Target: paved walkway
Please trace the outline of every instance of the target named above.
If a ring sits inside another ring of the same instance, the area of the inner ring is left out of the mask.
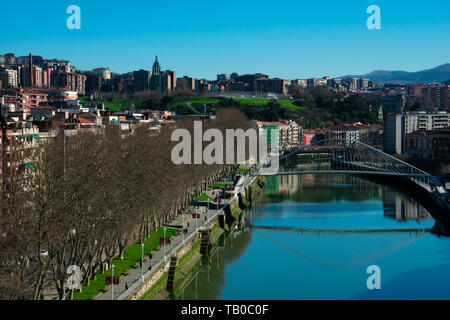
[[[217,209],[211,209],[206,212],[205,207],[199,207],[199,212],[201,212],[200,219],[194,219],[192,218],[192,214],[185,213],[177,217],[168,225],[183,225],[183,217],[184,215],[185,229],[189,222],[188,234],[184,236],[186,238],[200,227],[204,225],[205,221],[217,212]],[[134,283],[138,281],[142,281],[142,271],[140,267],[129,270],[127,276],[120,276],[120,285],[114,285],[114,299],[115,299],[125,292],[125,284],[127,283],[129,288]],[[144,256],[143,271],[144,275],[149,269],[149,265],[155,266],[160,261],[164,260],[164,250],[162,246],[157,251],[153,251],[151,261],[148,260],[149,256]],[[183,233],[181,231],[180,234],[172,237],[171,244],[165,245],[166,259],[170,259],[167,255],[173,248],[183,241]],[[110,285],[106,292],[98,296],[96,300],[112,300],[112,289]],[[189,209],[195,211],[195,207],[190,206]],[[210,208],[213,208],[212,203]],[[197,220],[197,229],[196,226],[196,220]],[[205,220],[205,214],[207,219]]]

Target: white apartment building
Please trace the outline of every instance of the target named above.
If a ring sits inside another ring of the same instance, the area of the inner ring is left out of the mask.
[[[13,87],[17,87],[19,82],[18,74],[17,70],[11,69],[0,69],[0,78],[1,80],[6,82]]]
[[[405,122],[405,133],[409,133],[418,130],[433,130],[446,129],[450,124],[450,115],[445,111],[429,113],[423,111],[421,112],[406,113],[404,116]]]

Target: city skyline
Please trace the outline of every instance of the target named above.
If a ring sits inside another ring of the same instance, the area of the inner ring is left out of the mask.
[[[68,59],[81,70],[91,70],[101,66],[110,68],[113,72],[124,73],[142,69],[150,69],[154,56],[158,54],[165,69],[176,70],[178,74],[211,80],[215,78],[216,74],[237,72],[243,74],[263,72],[274,77],[289,79],[329,76],[337,77],[349,74],[364,74],[376,70],[394,70],[415,71],[432,68],[449,62],[445,52],[449,52],[450,44],[435,39],[444,39],[450,30],[446,17],[450,4],[443,1],[436,1],[424,7],[419,1],[401,1],[394,3],[386,2],[351,1],[344,3],[335,3],[328,1],[321,5],[289,1],[268,11],[268,2],[249,1],[242,3],[231,1],[225,6],[213,3],[197,2],[193,4],[142,2],[138,4],[107,5],[103,2],[80,1],[76,3],[81,9],[81,30],[69,30],[66,26],[68,2],[46,1],[45,4],[31,4],[24,7],[21,13],[24,18],[20,24],[14,23],[14,15],[6,15],[0,24],[4,33],[0,50],[4,53],[14,51],[19,55],[27,55],[31,49],[34,54],[47,57]],[[366,26],[367,15],[366,10],[371,3],[381,7],[381,30],[369,30]],[[7,2],[4,6],[5,12],[13,12],[15,6]],[[32,18],[38,15],[42,22],[35,26]],[[421,40],[421,45],[416,47],[417,39]]]
[[[328,77],[331,78],[346,78],[351,77],[366,78],[369,73],[378,72],[404,72],[411,73],[428,71],[443,67],[447,68],[450,63],[445,63],[445,64],[424,69],[407,71],[396,69],[389,70],[385,69],[373,70],[366,74],[360,73],[351,75],[350,73],[342,74],[339,76],[329,76],[329,74],[318,75],[310,77],[303,77],[299,76],[291,78],[286,78],[275,76],[273,76],[262,70],[252,73],[243,73],[238,70],[226,72],[217,71],[211,78],[203,78],[193,77],[196,79],[201,79],[209,81],[216,81],[218,76],[229,75],[234,73],[239,75],[254,74],[260,74],[267,75],[272,78],[291,80],[300,79],[319,79]],[[131,74],[136,71],[141,71],[143,70],[148,71],[153,75],[153,68],[154,60],[147,66],[142,68],[130,70],[123,72],[117,72],[109,66],[101,65],[100,64],[93,68],[89,69],[85,69],[81,68],[77,65],[73,64],[71,58],[64,57],[42,56],[44,55],[36,54],[31,50],[28,54],[23,54],[10,51],[0,52],[0,56],[8,54],[13,54],[16,58],[21,57],[28,57],[30,54],[41,57],[46,60],[68,61],[70,65],[76,68],[78,72],[91,72],[100,69],[108,70],[112,73],[119,75]],[[177,74],[180,77],[190,77],[190,75]],[[162,65],[161,65],[161,70],[171,70]],[[156,54],[152,59],[160,59]]]

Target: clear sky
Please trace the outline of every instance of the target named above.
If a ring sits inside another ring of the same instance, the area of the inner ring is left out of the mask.
[[[65,58],[78,68],[84,70],[100,67],[109,67],[112,71],[122,73],[142,68],[149,70],[157,53],[163,69],[175,70],[179,76],[187,75],[199,78],[215,79],[217,73],[237,72],[241,74],[259,72],[287,79],[369,73],[374,70],[395,70],[416,71],[433,67],[450,62],[450,0],[419,1],[415,0],[285,0],[281,1],[251,0],[208,1],[202,0],[143,1],[65,0],[48,0],[36,1],[26,0],[19,3],[12,1],[2,1],[0,25],[0,54],[12,52],[19,56],[31,53],[49,58]],[[74,4],[81,8],[81,30],[70,30],[66,27],[67,7]],[[368,5],[378,5],[381,10],[381,30],[369,30],[365,24],[369,16],[366,12]]]

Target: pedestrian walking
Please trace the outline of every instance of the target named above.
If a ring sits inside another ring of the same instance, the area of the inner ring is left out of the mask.
[[[190,224],[188,221],[187,226],[189,229]]]
[[[148,268],[149,272],[151,269],[151,263]]]
[[[125,283],[125,290],[128,290],[128,283]]]
[[[150,252],[149,256],[149,260],[153,259],[152,258],[152,254]]]

